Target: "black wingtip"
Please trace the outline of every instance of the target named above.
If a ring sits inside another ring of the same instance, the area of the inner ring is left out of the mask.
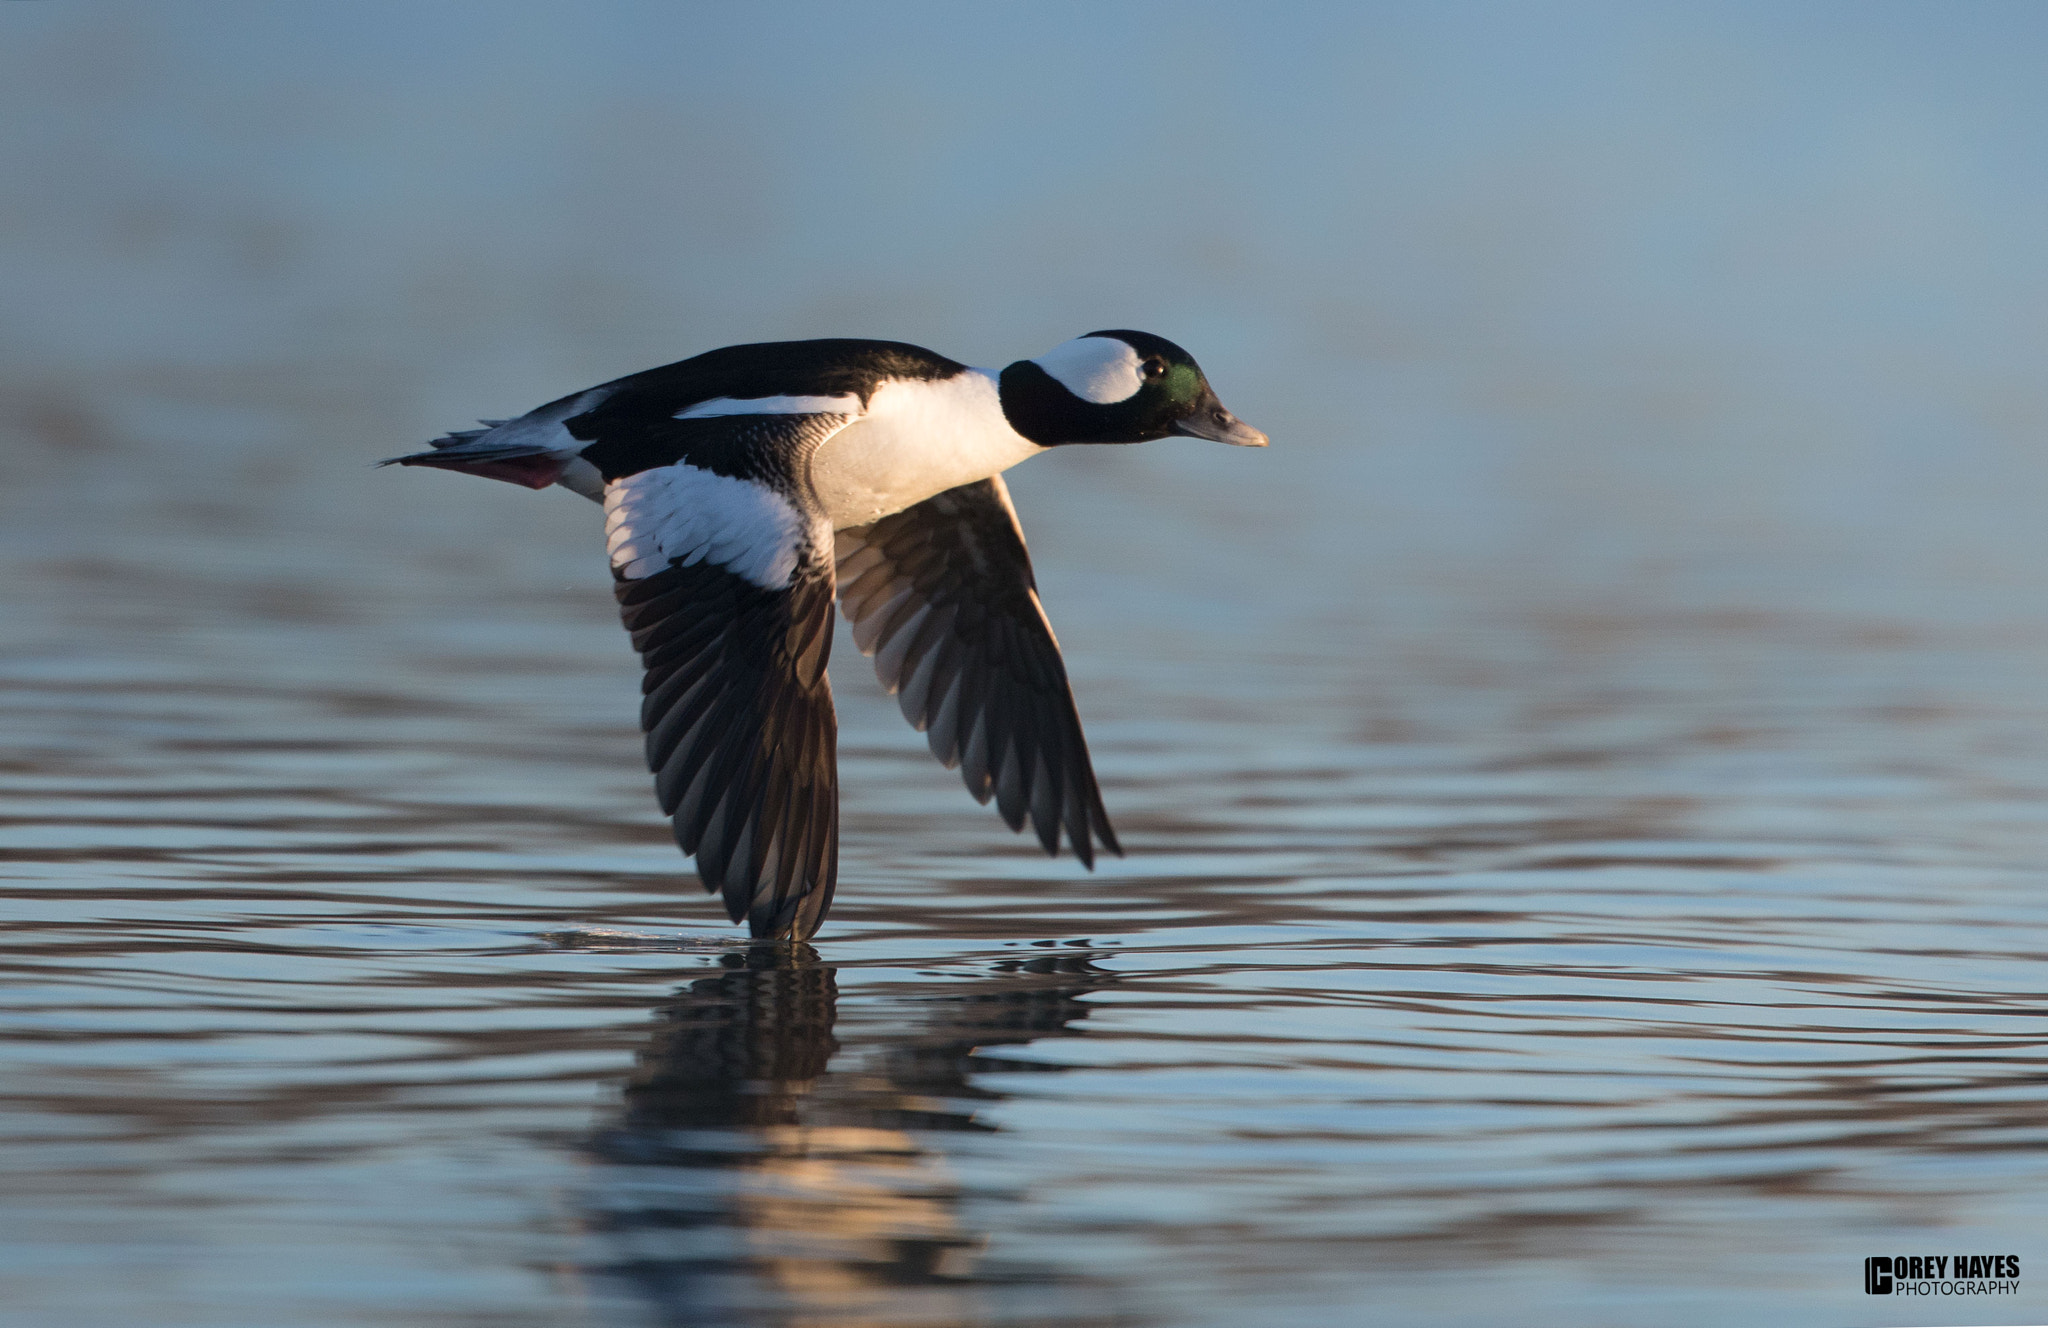
[[[1095,850],[1085,853],[1077,850],[1075,855],[1089,872],[1096,870],[1096,854],[1105,852],[1120,859],[1126,856],[1122,848],[1113,842],[1103,842]]]

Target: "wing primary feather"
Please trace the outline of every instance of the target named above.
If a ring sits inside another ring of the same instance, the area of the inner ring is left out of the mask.
[[[936,640],[918,663],[914,671],[899,691],[898,700],[899,708],[915,730],[926,731],[935,717],[934,692],[943,681],[950,682],[956,671],[959,652],[957,638],[945,636]]]
[[[1045,852],[1053,856],[1057,855],[1060,841],[1059,788],[1042,749],[1034,756],[1033,771],[1028,792],[1030,817],[1035,832]]]
[[[1068,840],[1077,858],[1091,871],[1094,866],[1094,844],[1084,788],[1084,778],[1078,777],[1067,780],[1064,791],[1063,814]],[[1085,770],[1075,773],[1085,777]]]
[[[699,836],[694,829],[685,836],[684,827],[701,827],[700,811],[705,791],[717,788],[712,782],[716,773],[710,761],[699,757],[709,743],[714,751],[718,736],[715,731],[716,715],[706,710],[680,739],[656,772],[656,797],[664,812],[676,818],[680,843],[686,841],[683,851],[694,854]]]
[[[853,634],[856,645],[864,654],[873,655],[884,639],[884,632],[896,609],[916,595],[916,587],[905,581],[879,604],[873,604],[874,597],[870,597],[870,607],[863,610],[863,616],[855,621]]]
[[[963,747],[960,769],[969,792],[980,803],[986,805],[992,793],[992,777],[989,765],[986,713],[976,710],[967,740]]]
[[[964,684],[965,666],[956,668],[947,682],[945,692],[938,706],[929,712],[932,716],[928,723],[927,734],[928,745],[933,755],[948,769],[956,768],[960,759],[959,727],[960,697]]]
[[[1118,841],[1104,807],[1098,790],[1091,779],[1089,792],[1094,833],[1104,848],[1119,858],[1125,855]]]
[[[1103,805],[1057,643],[1039,601],[1025,546],[1006,492],[998,478],[953,489],[859,529],[839,532],[840,599],[858,648],[874,657],[876,672],[913,727],[923,729],[935,758],[957,769],[969,792],[984,804],[993,800],[1006,823],[1020,832],[1027,821],[1045,851],[1056,854],[1063,836],[1081,863],[1092,868],[1097,848],[1122,853]]]
[[[664,708],[653,711],[654,720],[646,735],[646,756],[650,769],[663,773],[672,764],[679,768],[695,768],[687,755],[675,760],[678,752],[692,749],[718,700],[716,689],[718,681],[709,669],[699,673],[689,687],[674,695],[671,703]],[[674,813],[673,799],[664,799],[664,811]]]

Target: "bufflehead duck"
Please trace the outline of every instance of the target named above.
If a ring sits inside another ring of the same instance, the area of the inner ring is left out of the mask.
[[[833,339],[729,346],[563,397],[523,416],[437,439],[430,450],[380,462],[461,471],[542,489],[556,483],[603,504],[616,597],[644,666],[642,723],[658,800],[705,885],[755,937],[803,940],[815,933],[831,902],[837,870],[836,722],[826,672],[835,595],[881,680],[942,763],[959,767],[970,792],[1020,832],[1028,818],[1047,853],[1056,855],[1063,830],[1074,854],[1092,870],[1095,845],[1122,854],[1102,804],[1056,640],[1037,596],[1023,535],[1000,472],[1053,446],[1144,442],[1173,434],[1264,447],[1267,437],[1229,414],[1185,350],[1150,333],[1116,329],[1091,333],[999,371],[976,369],[903,342]]]

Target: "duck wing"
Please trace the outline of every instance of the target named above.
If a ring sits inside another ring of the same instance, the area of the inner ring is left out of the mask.
[[[927,733],[930,749],[948,768],[958,766],[969,791],[984,805],[993,796],[1007,825],[1020,832],[1028,818],[1047,853],[1057,854],[1062,829],[1075,855],[1092,869],[1095,844],[1122,855],[1100,795],[1059,648],[1037,594],[1023,535],[1003,480],[998,476],[954,488],[863,527],[843,529],[837,535],[839,597],[859,649],[874,657],[878,676],[914,727]]]
[[[641,721],[659,802],[708,891],[720,893],[734,922],[745,918],[756,938],[813,935],[830,905],[837,869],[836,719],[826,674],[835,583],[831,531],[805,479],[811,451],[855,416],[829,413],[745,413],[675,421],[667,428],[665,454],[679,458],[607,478],[604,495],[608,546],[622,617],[645,667]]]

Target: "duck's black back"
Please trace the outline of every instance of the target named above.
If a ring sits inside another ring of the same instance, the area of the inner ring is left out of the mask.
[[[824,339],[733,345],[712,350],[685,360],[638,373],[605,385],[616,389],[593,415],[658,404],[671,414],[703,401],[721,397],[756,398],[782,395],[807,396],[857,395],[865,402],[881,383],[893,380],[941,380],[962,372],[967,366],[920,347],[900,342],[847,338]]]

